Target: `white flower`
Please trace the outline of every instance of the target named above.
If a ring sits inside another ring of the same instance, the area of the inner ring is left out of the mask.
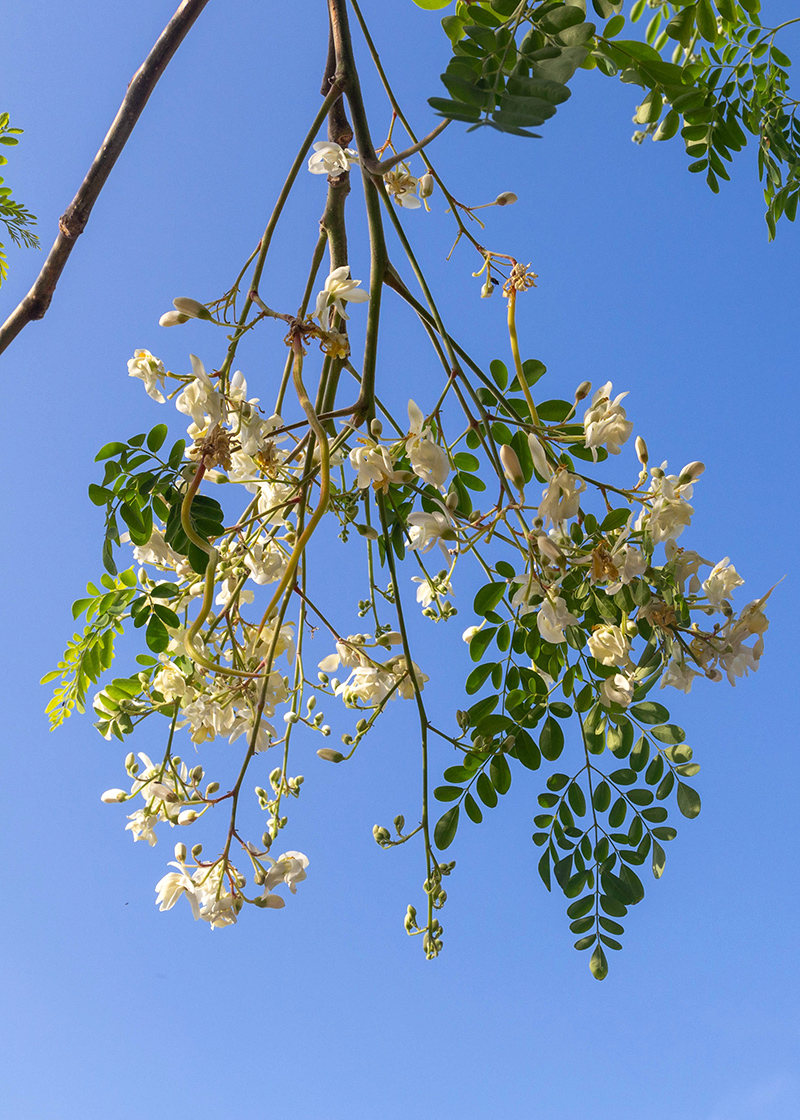
[[[281,578],[286,565],[286,557],[270,536],[263,535],[249,545],[248,551],[244,558],[244,562],[250,573],[250,577],[256,584],[261,585],[277,581]]]
[[[673,540],[666,540],[665,545],[665,552],[668,560],[675,563],[676,579],[681,592],[685,592],[687,577],[689,581],[689,591],[693,593],[699,592],[701,585],[698,575],[699,568],[704,565],[711,566],[711,562],[702,557],[696,551],[680,549]]]
[[[636,530],[648,529],[655,543],[674,541],[691,522],[693,508],[686,499],[692,496],[692,483],[680,483],[678,477],[673,475],[668,476],[663,472],[667,465],[665,461],[661,467],[651,471],[651,481],[649,492],[654,498],[650,507],[644,506],[636,522]]]
[[[186,894],[191,906],[196,921],[200,916],[199,904],[195,895],[195,885],[185,869],[185,865],[172,861],[168,864],[178,868],[177,872],[167,873],[156,885],[157,898],[156,902],[161,912],[171,909],[182,895]]]
[[[345,149],[331,141],[320,141],[313,144],[314,154],[308,159],[308,170],[313,174],[325,174],[335,179],[350,169],[351,164],[358,162],[357,153],[349,149]]]
[[[445,541],[456,541],[457,537],[449,519],[443,512],[433,511],[428,513],[420,511],[411,513],[407,520],[410,527],[409,533],[411,540],[409,550],[418,550],[423,553],[428,552],[437,542],[448,563],[450,558]]]
[[[584,415],[585,445],[592,450],[593,458],[597,460],[596,448],[605,444],[610,454],[619,454],[621,446],[629,437],[633,428],[633,423],[627,420],[625,409],[619,404],[628,392],[620,393],[612,402],[611,398],[612,383],[607,381],[594,395],[591,405]]]
[[[295,851],[290,851],[280,855],[276,861],[268,857],[263,861],[271,864],[264,883],[264,891],[265,895],[282,883],[287,884],[292,894],[296,893],[298,883],[303,881],[307,878],[306,871],[309,861],[305,854]]]
[[[600,702],[606,705],[616,703],[623,707],[627,707],[633,699],[634,683],[629,677],[621,672],[603,681],[601,688]]]
[[[133,553],[135,559],[140,565],[150,564],[162,570],[174,569],[181,559],[166,542],[162,533],[158,528],[154,527],[147,544],[135,547]]]
[[[298,494],[297,488],[290,483],[276,482],[264,482],[257,484],[256,488],[258,493],[258,509],[259,513],[269,525],[282,525],[286,523],[287,517]]]
[[[542,637],[552,644],[559,644],[565,641],[564,628],[578,624],[578,620],[567,608],[566,601],[558,595],[554,601],[548,597],[537,612],[537,626]]]
[[[153,681],[153,688],[163,696],[165,701],[169,703],[185,694],[187,687],[186,681],[180,669],[174,663],[167,661],[156,675]]]
[[[703,582],[702,586],[711,604],[719,609],[725,600],[729,598],[733,590],[737,587],[743,585],[744,581],[729,562],[730,558],[726,557],[714,566],[707,579]]]
[[[399,206],[412,209],[419,208],[422,204],[417,196],[417,192],[419,183],[418,179],[411,175],[406,164],[402,163],[390,171],[384,176],[384,183],[388,192]]]
[[[191,728],[191,738],[194,743],[200,743],[213,740],[218,734],[228,734],[234,719],[234,710],[230,707],[223,707],[214,700],[204,696],[199,696],[180,711],[184,721],[178,726],[184,726],[187,722]]]
[[[694,679],[700,675],[685,664],[682,658],[674,655],[662,677],[660,687],[672,686],[688,694],[691,690]]]
[[[323,672],[334,672],[341,666],[351,669],[372,664],[371,660],[361,648],[366,640],[365,635],[351,635],[348,639],[336,642],[336,653],[330,655],[321,661],[318,666]]]
[[[151,812],[145,809],[141,809],[128,816],[130,823],[126,826],[126,830],[131,830],[134,841],[146,840],[151,847],[158,843],[154,827],[161,817],[159,813]]]
[[[175,399],[177,410],[193,419],[188,431],[193,439],[204,434],[210,425],[221,422],[223,408],[222,399],[206,373],[203,363],[194,355],[190,355],[194,378]]]
[[[411,577],[412,582],[419,584],[416,593],[416,600],[423,608],[427,608],[437,597],[442,598],[455,594],[445,573],[431,580],[426,577]]]
[[[351,465],[357,472],[357,478],[356,483],[359,489],[367,489],[371,483],[375,489],[386,493],[390,484],[403,481],[403,474],[394,470],[394,464],[388,447],[377,445],[357,446],[350,452],[349,459]]]
[[[541,599],[545,597],[545,592],[538,580],[531,573],[527,576],[521,576],[511,581],[511,588],[519,584],[513,593],[511,599],[511,603],[513,607],[527,606],[531,605],[532,599]]]
[[[112,788],[104,792],[101,796],[101,801],[108,804],[118,803],[127,800],[128,796],[124,790],[116,788]]]
[[[580,496],[586,487],[586,483],[572,474],[563,467],[559,467],[556,471],[548,485],[541,495],[543,499],[538,510],[538,514],[545,522],[549,521],[555,524],[569,519],[576,516],[580,507]]]
[[[412,699],[416,693],[415,687],[408,669],[405,657],[400,656],[388,664],[395,676],[400,678],[400,683],[394,695],[407,699]],[[423,691],[424,685],[430,678],[422,672],[418,665],[412,661],[413,676],[419,691]]]
[[[369,300],[369,293],[358,289],[362,281],[350,279],[350,269],[347,264],[332,271],[326,281],[323,291],[318,294],[314,315],[325,330],[330,330],[331,314],[332,310],[336,312],[344,319],[349,319],[345,309],[345,302],[361,303]]]
[[[224,608],[228,606],[239,584],[239,579],[233,575],[221,581],[220,590],[215,600],[215,604]],[[254,599],[254,594],[251,590],[241,589],[238,596],[240,603],[252,603]]]
[[[165,387],[166,371],[162,361],[155,357],[147,349],[136,349],[133,357],[127,362],[129,376],[141,379],[149,396],[160,404],[166,401],[162,391]]]
[[[630,644],[627,638],[622,632],[619,626],[609,624],[601,626],[594,630],[587,641],[591,655],[602,664],[608,666],[616,664],[623,665],[629,663]]]
[[[426,482],[442,490],[450,469],[449,462],[445,450],[435,442],[429,428],[423,426],[424,415],[413,400],[409,400],[408,407],[410,430],[405,442],[412,469],[416,475]]]
[[[255,719],[252,713],[239,711],[232,726],[228,740],[231,744],[244,734],[247,744],[251,743]],[[255,753],[261,753],[267,751],[274,740],[278,738],[276,730],[262,715],[256,736],[255,747]],[[270,704],[270,708],[274,713],[274,708]]]
[[[335,690],[335,695],[342,697],[344,703],[348,706],[359,704],[366,706],[378,706],[388,695],[395,683],[393,676],[384,669],[376,666],[364,666],[354,669],[346,681],[341,683]]]

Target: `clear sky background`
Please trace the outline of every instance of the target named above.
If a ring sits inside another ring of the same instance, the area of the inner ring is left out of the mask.
[[[406,905],[422,896],[419,851],[379,851],[370,829],[401,811],[413,819],[417,758],[412,717],[400,703],[348,768],[317,760],[318,738],[303,740],[305,785],[285,843],[310,855],[309,877],[283,912],[247,912],[236,928],[211,932],[182,905],[159,915],[152,890],[171,854],[174,832],[153,849],[131,844],[122,809],[100,804],[100,791],[123,783],[124,747],[104,742],[84,717],[49,735],[39,677],[55,664],[71,631],[69,605],[100,572],[101,515],[85,498],[97,447],[168,419],[125,371],[134,348],[148,347],[174,369],[188,369],[189,350],[218,365],[225,339],[199,323],[166,332],[156,322],[177,294],[211,300],[225,290],[256,241],[316,105],[327,43],[323,0],[211,2],[155,92],[73,255],[45,321],[30,325],[0,360],[4,400],[3,715],[0,826],[6,902],[1,928],[0,1113],[16,1120],[132,1120],[152,1111],[180,1120],[279,1115],[296,1120],[515,1117],[609,1120],[786,1120],[800,1115],[797,991],[796,479],[798,351],[798,230],[785,224],[769,246],[752,147],[736,160],[734,179],[717,198],[687,172],[681,143],[632,145],[634,89],[579,71],[572,98],[534,141],[451,127],[431,153],[458,198],[478,204],[513,189],[518,205],[489,211],[487,242],[532,262],[541,282],[519,309],[524,354],[548,364],[547,396],[569,396],[583,378],[631,391],[626,403],[656,462],[708,464],[695,493],[696,523],[680,542],[716,560],[728,554],[747,581],[740,604],[787,577],[772,597],[767,647],[758,675],[731,688],[700,681],[687,703],[676,693],[667,699],[697,752],[704,809],[670,847],[666,874],[633,915],[607,981],[598,984],[571,945],[562,901],[541,889],[530,836],[540,776],[520,773],[502,808],[458,833],[440,960],[428,963],[401,926]],[[26,133],[5,171],[15,193],[37,214],[46,248],[116,110],[127,83],[172,12],[172,0],[44,0],[5,7],[2,106]],[[453,232],[436,195],[432,214],[409,213],[404,221],[432,274],[447,319],[482,361],[504,356],[501,299],[479,301],[474,258],[461,248],[445,263]],[[449,50],[436,18],[403,0],[362,4],[403,103],[422,134]],[[304,175],[277,242],[264,298],[300,284],[324,199],[324,179]],[[383,341],[383,383],[394,400],[427,393],[439,372],[408,318],[394,318]],[[457,588],[458,619],[428,631],[430,665],[444,666],[437,704],[443,719],[462,701],[471,595]],[[32,283],[41,255],[11,252],[11,278],[0,294],[3,318]],[[334,541],[326,558],[332,595],[358,597],[364,582],[346,569],[349,553]],[[241,356],[252,391],[269,400],[276,369],[257,342]],[[365,58],[362,77],[377,138],[390,116]],[[363,237],[353,233],[352,274],[367,280],[369,263]],[[790,16],[794,5],[777,0],[764,8]]]

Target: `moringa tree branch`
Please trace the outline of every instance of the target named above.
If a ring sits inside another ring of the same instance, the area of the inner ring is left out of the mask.
[[[89,170],[72,202],[59,221],[59,233],[34,284],[0,329],[0,354],[4,351],[25,326],[33,320],[43,318],[47,311],[59,279],[77,239],[84,230],[93,207],[159,79],[190,29],[209,0],[183,0],[143,63],[134,75],[115,118]]]

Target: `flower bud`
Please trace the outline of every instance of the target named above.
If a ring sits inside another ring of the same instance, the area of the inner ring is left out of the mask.
[[[418,181],[418,194],[420,198],[425,199],[431,196],[433,192],[435,183],[433,176],[430,172],[426,172]]]
[[[376,417],[370,422],[370,432],[376,439],[381,437],[383,427],[382,422]]]
[[[643,466],[647,465],[649,458],[647,446],[644,440],[641,436],[637,436],[635,442],[635,448],[638,460]]]
[[[202,304],[198,301],[187,297],[179,297],[173,300],[173,304],[177,311],[188,318],[194,318],[206,320],[210,320],[213,318],[210,311]]]
[[[335,763],[340,763],[344,758],[341,752],[331,748],[322,748],[317,751],[317,754],[321,759]]]
[[[478,631],[483,627],[484,623],[482,622],[481,624],[470,626],[462,633],[462,641],[469,643]]]
[[[493,295],[494,287],[494,282],[488,272],[480,293],[481,298],[488,298]]]
[[[505,444],[500,447],[499,455],[504,472],[509,481],[521,492],[524,488],[525,482],[520,463],[516,453],[510,445]]]
[[[544,480],[548,480],[552,477],[553,471],[547,460],[545,451],[543,446],[534,433],[529,433],[527,439],[534,467],[538,475]]]
[[[376,529],[365,524],[355,523],[355,527],[358,533],[363,537],[370,540],[376,540],[379,538],[379,534]]]
[[[180,842],[175,845],[174,851],[175,859],[179,862],[185,862],[187,855],[186,845]]]
[[[694,481],[705,471],[705,464],[699,461],[694,461],[684,466],[679,476],[679,484],[685,485]]]
[[[220,786],[218,782],[214,781],[209,783],[206,789],[206,797],[210,797],[219,790]]]
[[[494,203],[499,206],[504,206],[518,202],[518,196],[509,190],[498,195]]]
[[[401,834],[405,824],[405,819],[403,815],[399,815],[394,818],[393,824],[399,836]]]
[[[576,404],[587,397],[591,391],[592,385],[590,381],[583,381],[576,390],[574,399]]]
[[[453,491],[446,496],[445,503],[448,510],[453,511],[457,508],[459,501],[459,497],[457,493]]]
[[[128,795],[123,789],[112,788],[104,792],[101,796],[101,801],[109,804],[122,802],[126,800]]]
[[[191,854],[194,859],[198,860],[203,850],[203,846],[200,842],[196,844],[191,847]]]
[[[191,317],[176,311],[169,311],[161,316],[159,320],[159,325],[163,327],[168,327],[185,323]]]
[[[378,844],[383,844],[389,842],[391,838],[389,831],[384,827],[377,825],[373,826],[373,837]]]
[[[190,809],[185,809],[179,813],[177,824],[182,825],[188,825],[194,823],[198,817],[197,811]]]
[[[307,699],[307,709],[310,713],[316,706],[316,696],[313,695]]]

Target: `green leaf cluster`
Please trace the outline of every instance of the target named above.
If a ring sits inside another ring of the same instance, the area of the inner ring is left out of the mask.
[[[85,613],[86,625],[81,634],[76,633],[69,642],[58,667],[41,679],[43,684],[58,681],[54,694],[46,709],[52,729],[63,723],[73,711],[84,712],[87,691],[113,663],[115,637],[123,632],[123,622],[129,615],[128,609],[136,596],[137,579],[133,569],[129,569],[112,578],[109,574],[102,574],[99,587],[92,583],[87,584],[88,596],[74,602],[72,610],[74,620]]]
[[[151,538],[155,517],[165,524],[164,540],[178,554],[188,556],[192,569],[203,575],[208,558],[206,553],[188,541],[181,525],[181,508],[185,483],[181,474],[185,445],[184,439],[178,439],[164,459],[157,455],[166,440],[168,430],[166,424],[158,424],[148,433],[136,434],[125,443],[113,442],[104,445],[96,455],[96,461],[105,461],[103,483],[89,486],[89,497],[93,503],[106,509],[103,560],[106,570],[113,575],[116,571],[112,547],[120,543],[120,519],[124,524],[134,546],[145,546]],[[192,503],[191,516],[194,530],[205,539],[219,535],[225,523],[222,508],[216,500],[204,495],[196,495]]]
[[[529,128],[542,125],[570,95],[567,84],[587,56],[596,25],[586,22],[583,7],[572,4],[553,3],[536,6],[516,3],[511,0],[492,0],[491,5],[458,4],[456,15],[444,18],[443,25],[453,44],[453,56],[442,78],[450,98],[433,97],[428,102],[441,116],[470,123],[471,129],[486,126],[517,135],[537,137]]]
[[[13,199],[11,188],[5,185],[4,179],[0,175],[0,221],[4,224],[8,234],[15,245],[36,248],[40,247],[39,238],[30,228],[38,219],[21,203]],[[18,145],[18,136],[24,133],[22,129],[10,127],[9,113],[0,113],[0,145],[8,147]],[[0,241],[0,286],[8,274],[7,258],[4,246]],[[0,165],[8,163],[7,157],[0,152]]]

